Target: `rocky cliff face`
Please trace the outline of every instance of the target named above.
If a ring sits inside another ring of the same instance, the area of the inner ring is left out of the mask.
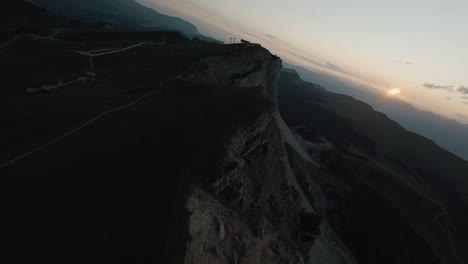
[[[281,159],[285,153],[282,145],[276,143],[281,142],[279,132],[275,125],[273,113],[265,113],[250,127],[240,128],[237,134],[229,142],[223,168],[224,173],[217,179],[210,183],[207,190],[197,189],[189,199],[187,206],[192,215],[190,219],[190,231],[192,238],[186,257],[186,263],[281,263],[288,262],[299,263],[302,256],[300,248],[313,241],[312,236],[309,240],[301,228],[310,217],[314,221],[319,221],[319,219],[305,213],[300,205],[299,196],[292,186],[288,186],[285,175],[285,169],[282,165]],[[316,234],[317,230],[310,230],[311,235]],[[317,227],[317,222],[311,225]]]
[[[313,245],[318,240],[324,248],[333,254],[339,246],[332,244],[334,237],[328,226],[324,225],[321,217],[313,207],[299,185],[291,167],[291,161],[301,164],[313,164],[311,157],[300,156],[300,146],[278,114],[278,107],[274,106],[273,110],[261,113],[251,125],[239,127],[233,137],[227,142],[222,171],[216,178],[210,179],[205,187],[198,187],[194,189],[188,199],[186,206],[190,213],[189,222],[189,233],[191,238],[186,253],[185,263],[308,263],[311,258],[315,258],[319,255],[311,256]],[[238,89],[244,87],[262,87],[263,95],[276,105],[277,99],[277,83],[282,62],[266,50],[258,46],[239,46],[243,51],[236,55],[225,58],[216,57],[204,59],[204,70],[190,75],[194,80],[212,84],[224,89]],[[335,263],[351,263],[345,249],[336,254],[338,259]]]
[[[210,57],[203,59],[200,63],[205,69],[202,71],[194,71],[189,74],[189,78],[195,81],[199,81],[213,85],[221,89],[235,89],[244,88],[261,87],[265,98],[275,103],[277,102],[277,84],[282,63],[281,59],[273,55],[267,50],[258,45],[250,44],[239,44],[235,46],[234,50],[222,57]]]

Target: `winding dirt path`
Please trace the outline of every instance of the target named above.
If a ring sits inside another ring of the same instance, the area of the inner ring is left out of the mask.
[[[12,39],[1,45],[0,44],[0,49],[5,47],[7,46],[18,39],[19,39],[19,37],[15,35]]]
[[[89,120],[74,129],[55,139],[45,144],[31,150],[0,165],[0,169],[5,167],[15,162],[32,154],[53,144],[58,142],[67,137],[77,132],[93,123],[97,121],[103,117],[117,111],[125,109],[133,106],[145,99],[162,91],[163,84],[161,82],[161,88],[155,91],[148,93],[125,105],[114,108],[104,112]]]

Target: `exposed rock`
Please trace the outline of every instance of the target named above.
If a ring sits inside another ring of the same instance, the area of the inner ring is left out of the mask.
[[[277,102],[277,84],[282,63],[281,59],[260,46],[244,45],[238,45],[237,55],[229,55],[226,57],[212,57],[206,58],[203,62],[207,68],[200,72],[193,72],[189,74],[189,78],[195,81],[199,81],[213,85],[223,89],[231,89],[249,87],[263,87],[263,92],[266,98],[273,102]]]
[[[299,196],[292,186],[288,185],[281,159],[286,152],[281,144],[276,144],[280,136],[273,113],[265,113],[251,126],[239,129],[237,134],[230,141],[224,164],[224,174],[211,184],[208,191],[199,189],[195,190],[189,199],[187,207],[192,214],[190,218],[190,233],[192,240],[188,247],[186,258],[186,263],[300,263],[300,258],[306,258],[307,254],[301,255],[301,246],[313,241],[313,236],[317,234],[318,230],[312,231],[313,227],[309,226],[310,239],[305,238],[308,234],[301,232],[301,227],[307,219],[303,209],[300,205]],[[320,223],[313,223],[317,228]],[[309,214],[309,219],[314,218]]]
[[[187,206],[192,214],[190,218],[190,227],[189,231],[192,237],[192,241],[187,249],[185,263],[298,263],[298,257],[293,253],[286,251],[289,247],[284,240],[280,239],[277,235],[273,234],[263,237],[259,237],[254,234],[246,224],[244,224],[235,210],[229,209],[208,193],[199,189],[195,189],[188,201]],[[216,219],[223,219],[223,229],[226,235],[220,236],[220,226]]]
[[[190,196],[187,203],[187,208],[191,215],[189,219],[189,232],[191,239],[187,248],[185,263],[305,263],[309,258],[309,251],[318,236],[321,217],[312,212],[306,212],[296,187],[289,183],[284,162],[287,157],[287,151],[277,121],[278,115],[275,109],[260,114],[253,123],[238,128],[236,133],[227,141],[222,172],[217,178],[211,180],[205,188],[197,187]],[[210,58],[205,61],[208,66],[206,70],[191,77],[196,80],[215,84],[223,89],[234,89],[242,87],[263,87],[264,96],[272,102],[276,102],[276,87],[281,64],[280,60],[261,47],[250,46],[238,56],[225,59],[217,58]]]

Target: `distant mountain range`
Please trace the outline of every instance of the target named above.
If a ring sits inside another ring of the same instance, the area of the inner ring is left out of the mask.
[[[430,140],[407,130],[381,112],[376,111],[369,105],[350,96],[327,91],[317,84],[302,81],[297,72],[290,70],[283,70],[280,78],[278,95],[281,114],[287,125],[298,135],[302,146],[321,165],[322,169],[314,169],[303,179],[297,181],[306,183],[303,190],[313,190],[314,183],[311,179],[318,178],[333,186],[328,196],[341,198],[333,198],[336,205],[323,205],[330,208],[329,217],[338,231],[360,263],[464,263],[466,249],[468,196],[466,195],[468,163],[438,146]],[[332,206],[346,208],[340,210]]]
[[[12,30],[16,30],[20,28],[29,28],[33,27],[37,29],[49,29],[52,27],[69,27],[80,24],[79,22],[68,19],[63,16],[54,15],[50,13],[40,4],[31,0],[24,1],[14,0],[3,0],[0,4],[0,29],[7,32]]]
[[[74,0],[33,0],[33,1],[46,7],[50,11],[74,19],[90,23],[97,23],[104,24],[110,27],[125,30],[171,30],[178,31],[186,36],[191,37],[199,34],[198,29],[192,24],[177,17],[173,17],[162,14],[150,8],[144,6],[132,0],[82,0],[78,1]]]
[[[376,110],[384,113],[408,130],[424,136],[432,140],[442,147],[468,161],[468,140],[466,140],[468,133],[468,126],[453,120],[442,117],[430,112],[421,110],[406,102],[399,100],[388,100],[383,94],[347,80],[326,74],[312,71],[296,65],[284,64],[290,68],[294,68],[305,81],[309,81],[325,87],[328,91],[352,96],[369,104]]]

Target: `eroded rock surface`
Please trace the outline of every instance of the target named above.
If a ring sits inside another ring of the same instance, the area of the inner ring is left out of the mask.
[[[189,221],[189,233],[191,238],[186,253],[185,263],[307,263],[309,251],[319,233],[320,217],[311,212],[307,212],[301,202],[301,198],[294,186],[288,183],[286,166],[284,160],[288,157],[277,122],[277,107],[259,115],[253,123],[238,128],[236,133],[226,143],[226,148],[221,175],[210,180],[205,188],[197,187],[191,194],[187,202],[187,208],[190,214]],[[207,68],[193,78],[199,81],[214,84],[224,89],[232,89],[250,87],[261,87],[265,97],[274,104],[276,100],[277,82],[281,66],[281,61],[259,46],[250,46],[239,56],[231,56],[227,58],[209,58],[205,61]]]

